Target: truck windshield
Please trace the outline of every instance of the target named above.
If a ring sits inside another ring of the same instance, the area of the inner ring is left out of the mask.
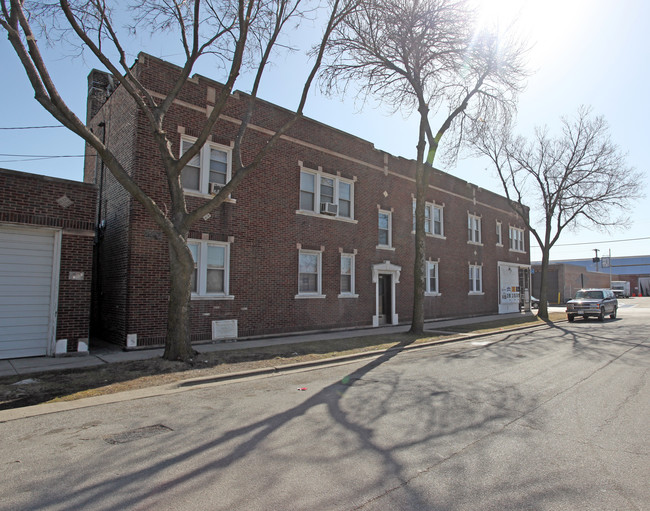
[[[576,299],[603,299],[603,292],[601,291],[578,291],[576,295]]]

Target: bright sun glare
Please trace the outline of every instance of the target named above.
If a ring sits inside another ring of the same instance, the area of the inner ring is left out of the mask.
[[[562,51],[563,45],[568,36],[574,36],[583,27],[590,12],[597,8],[592,0],[547,0],[542,2],[538,0],[474,0],[479,14],[479,22],[481,26],[495,28],[501,32],[507,31],[516,37],[525,39],[534,48],[533,52],[535,63],[540,64],[545,60]]]

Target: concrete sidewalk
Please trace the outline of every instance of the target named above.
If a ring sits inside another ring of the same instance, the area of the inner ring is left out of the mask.
[[[26,375],[35,373],[98,366],[112,363],[161,357],[163,353],[163,348],[125,351],[119,346],[102,343],[95,348],[91,342],[89,356],[40,357],[0,360],[0,377],[7,376]],[[326,340],[408,332],[410,325],[389,326],[381,327],[290,335],[232,342],[217,342],[195,345],[194,348],[199,352],[211,352],[250,349],[274,345],[286,345]],[[533,315],[533,313],[513,313],[511,314],[499,314],[467,318],[431,321],[425,322],[425,329],[433,333],[454,326],[479,323]]]

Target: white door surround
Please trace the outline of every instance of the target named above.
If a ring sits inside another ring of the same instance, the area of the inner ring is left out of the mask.
[[[401,270],[401,266],[394,265],[387,260],[382,263],[376,264],[372,266],[372,282],[375,283],[375,314],[372,318],[372,326],[377,328],[380,324],[380,287],[380,275],[391,275],[390,294],[390,323],[394,325],[398,324],[398,315],[395,311],[395,306],[396,286],[399,282]]]

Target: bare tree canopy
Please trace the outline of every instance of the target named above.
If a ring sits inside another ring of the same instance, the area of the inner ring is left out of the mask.
[[[500,178],[504,192],[510,200],[515,211],[521,216],[542,251],[542,289],[540,299],[540,315],[547,318],[546,297],[546,275],[551,249],[565,229],[596,228],[608,230],[627,227],[629,221],[626,212],[630,205],[641,196],[642,174],[627,166],[625,153],[611,140],[607,123],[603,117],[593,115],[591,109],[583,106],[573,118],[562,118],[558,136],[550,136],[548,128],[536,128],[531,140],[513,134],[510,126],[484,122],[478,126],[473,144],[477,153],[490,159]],[[522,214],[524,203],[531,206],[531,219],[525,218]]]
[[[189,229],[196,221],[222,204],[244,178],[256,168],[275,143],[301,116],[309,90],[322,60],[326,43],[332,31],[355,5],[344,0],[331,0],[321,33],[314,39],[313,64],[304,77],[304,85],[292,117],[271,136],[266,144],[247,162],[242,161],[241,148],[264,71],[275,51],[283,48],[281,41],[291,23],[318,6],[307,6],[303,0],[148,0],[131,3],[101,0],[60,0],[53,2],[1,0],[0,24],[26,72],[38,102],[59,121],[93,148],[116,179],[143,207],[165,234],[170,245],[170,297],[165,358],[187,360],[192,356],[189,331],[190,280],[194,262],[186,241]],[[128,94],[146,119],[167,179],[170,209],[163,209],[149,196],[123,166],[118,154],[110,148],[71,110],[54,83],[39,41],[40,36],[60,53],[88,51],[98,60]],[[181,171],[198,154],[216,124],[244,68],[254,73],[250,101],[233,148],[233,177],[213,198],[188,211],[181,181]],[[180,157],[173,153],[170,135],[164,129],[165,117],[202,56],[216,59],[224,77],[223,86],[218,92],[214,107],[193,144]],[[139,81],[132,69],[130,56],[139,52],[137,37],[131,37],[139,31],[162,32],[177,37],[184,60],[179,73],[162,98],[151,94]]]
[[[330,93],[347,91],[355,87],[363,100],[372,98],[408,115],[416,109],[420,118],[416,162],[416,223],[414,276],[415,280],[412,333],[423,332],[423,301],[425,286],[425,230],[425,193],[430,183],[430,171],[443,136],[448,134],[445,146],[450,160],[455,158],[466,130],[483,119],[498,119],[505,123],[515,111],[516,99],[526,76],[524,57],[526,50],[523,44],[479,24],[468,0],[361,0],[359,7],[336,27],[329,42],[327,55],[329,59],[321,77],[323,88]]]

